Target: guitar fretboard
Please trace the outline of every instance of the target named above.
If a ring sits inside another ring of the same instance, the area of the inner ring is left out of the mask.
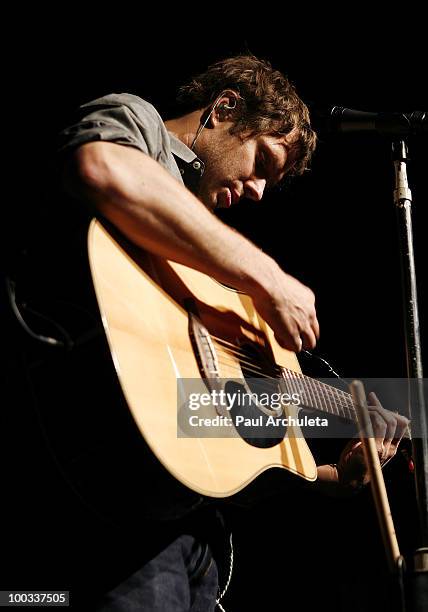
[[[350,394],[327,384],[292,370],[282,367],[281,370],[288,392],[294,393],[298,395],[303,406],[344,418],[350,421],[357,422],[357,414]]]

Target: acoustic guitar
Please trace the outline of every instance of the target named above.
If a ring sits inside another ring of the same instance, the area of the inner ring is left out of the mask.
[[[266,424],[271,417],[280,421],[274,436],[250,437],[238,423],[237,415],[208,404],[196,414],[212,420],[231,417],[232,426],[222,427],[211,435],[190,434],[179,417],[180,411],[186,408],[186,399],[180,396],[185,382],[197,381],[209,392],[227,390],[228,384],[253,390],[252,385],[261,381],[289,396],[304,396],[304,407],[356,422],[356,415],[350,394],[302,374],[296,354],[280,347],[271,329],[256,311],[250,297],[186,266],[148,254],[117,238],[97,220],[92,220],[88,234],[88,248],[91,273],[105,332],[118,378],[130,412],[144,440],[162,465],[182,484],[203,496],[226,497],[239,492],[263,472],[271,468],[282,468],[308,481],[314,481],[318,476],[315,461],[298,424],[283,426],[284,417],[297,424],[302,403],[285,402],[278,408],[254,404],[245,418]]]

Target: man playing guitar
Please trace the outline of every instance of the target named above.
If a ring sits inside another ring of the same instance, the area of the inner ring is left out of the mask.
[[[303,174],[315,148],[316,136],[311,127],[308,110],[286,78],[267,63],[252,56],[237,56],[216,63],[181,89],[179,98],[183,111],[179,116],[164,122],[151,104],[131,94],[112,94],[83,105],[76,121],[61,133],[62,187],[72,199],[89,207],[91,214],[109,222],[132,244],[151,254],[191,268],[251,297],[256,310],[272,330],[279,346],[294,352],[315,348],[319,333],[314,294],[310,289],[281,269],[276,262],[243,236],[224,224],[213,214],[216,209],[233,206],[242,199],[260,201],[267,189],[280,183],[286,176]],[[125,610],[139,602],[144,610],[214,610],[218,589],[215,563],[198,540],[183,533],[132,576],[105,596],[98,610]],[[317,466],[318,479],[350,491],[367,482],[360,443],[352,440],[343,451],[337,465]],[[384,410],[376,398],[372,395],[370,411],[382,463],[393,457],[408,422],[405,418]],[[359,465],[359,479],[355,480],[355,465]]]

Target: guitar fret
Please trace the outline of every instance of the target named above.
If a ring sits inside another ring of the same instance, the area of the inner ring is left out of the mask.
[[[299,392],[295,385],[294,381],[294,377],[291,371],[287,369],[284,370],[287,381],[289,384],[291,392],[291,394],[298,393],[300,393]]]
[[[316,407],[316,401],[314,388],[313,381],[310,379],[309,381],[308,388],[310,392],[310,395],[312,395],[313,400],[313,404],[312,407]]]
[[[356,414],[351,395],[342,390],[302,374],[286,368],[282,368],[283,376],[286,381],[291,393],[297,393],[301,396],[302,386],[307,399],[307,407],[338,416],[355,422],[357,421]]]
[[[317,386],[315,381],[313,380],[312,379],[310,383],[312,388],[315,399],[315,403],[313,407],[315,408],[322,409],[318,386]]]
[[[346,403],[346,399],[342,391],[337,389],[336,391],[336,395],[338,399],[340,405],[344,411],[344,415],[346,418],[346,411],[345,413]],[[349,412],[348,410],[348,414],[349,416]]]
[[[333,395],[333,399],[336,411],[336,415],[339,409],[338,402],[338,395],[334,390],[332,394]]]
[[[337,406],[336,399],[333,389],[328,388],[324,383],[319,383],[323,390],[323,393],[329,394],[333,401],[334,401],[334,405],[336,409],[337,410],[333,413],[337,416],[344,416],[344,411],[342,405]]]
[[[314,383],[315,382],[311,379],[309,382],[309,388],[311,389],[313,398],[314,398],[314,402],[312,406],[310,407],[315,408],[318,406],[319,406],[319,398],[316,386]]]
[[[328,405],[325,397],[323,388],[321,383],[318,382],[320,381],[316,381],[316,385],[319,391],[320,396],[324,405],[324,407],[325,411],[329,412],[328,407]]]

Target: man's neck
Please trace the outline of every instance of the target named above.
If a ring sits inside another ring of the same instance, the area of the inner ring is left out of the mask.
[[[193,142],[200,124],[200,120],[203,110],[198,110],[177,118],[166,121],[165,125],[172,134],[190,148]]]

